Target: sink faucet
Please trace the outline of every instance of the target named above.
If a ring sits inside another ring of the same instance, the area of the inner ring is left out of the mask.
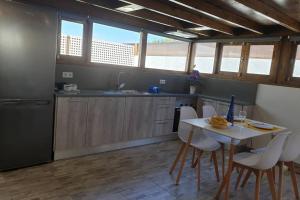
[[[124,82],[120,83],[120,79],[122,74],[125,74],[125,72],[118,72],[117,79],[117,85],[116,86],[117,90],[120,90],[125,87],[126,83]]]

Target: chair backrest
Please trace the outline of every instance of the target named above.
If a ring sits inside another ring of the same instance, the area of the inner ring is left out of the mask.
[[[298,133],[290,133],[287,138],[283,148],[283,152],[282,153],[279,160],[282,161],[288,162],[290,161],[294,161],[299,157],[300,153],[300,146],[299,148],[300,140],[300,134]]]
[[[188,106],[182,106],[180,109],[180,120],[189,119],[198,118],[196,111],[192,107]],[[187,141],[188,136],[191,130],[192,130],[192,126],[182,122],[179,122],[178,133],[179,138],[184,141]]]
[[[210,105],[205,105],[202,107],[203,113],[203,118],[207,118],[211,117],[215,115],[217,115],[217,113],[214,107]]]
[[[280,133],[270,141],[265,150],[261,155],[260,153],[260,158],[258,162],[255,166],[255,168],[262,170],[269,169],[275,166],[279,159],[281,155],[288,133]]]

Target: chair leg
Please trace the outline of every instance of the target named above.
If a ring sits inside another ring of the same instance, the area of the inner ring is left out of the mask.
[[[250,176],[252,172],[252,170],[248,169],[247,173],[242,183],[241,187],[243,188],[247,183]]]
[[[225,173],[225,146],[222,142],[221,146],[222,158],[222,176],[224,179]]]
[[[176,158],[173,163],[170,169],[169,174],[173,174],[172,173],[174,170],[181,156],[185,146],[185,144],[184,142],[181,146],[179,151],[176,157]]]
[[[218,183],[220,180],[218,167],[218,163],[216,153],[216,151],[213,151],[212,153],[212,157],[213,159],[215,172],[217,180]]]
[[[245,168],[241,168],[239,175],[237,179],[236,186],[235,184],[235,189],[236,191],[239,185],[244,172]]]
[[[196,167],[198,163],[199,155],[196,155],[196,158],[192,166],[192,168],[195,168]],[[203,152],[204,151],[200,151],[201,156]],[[196,151],[197,153],[197,150]]]
[[[276,182],[276,170],[274,166],[272,169],[272,173],[274,182]]]
[[[280,200],[281,200],[282,196],[283,188],[283,162],[279,161],[278,163],[279,169],[279,174],[278,189],[278,195],[277,199]]]
[[[272,195],[272,200],[276,200],[277,199],[276,196],[275,183],[273,177],[273,170],[274,172],[273,168],[268,170],[267,169],[267,174],[269,185]]]
[[[299,200],[299,193],[298,189],[296,176],[295,171],[294,162],[289,162],[288,165],[290,169],[291,177],[293,188],[295,194],[295,198],[298,200]]]
[[[193,152],[192,156],[191,167],[194,168],[194,164],[195,160],[196,149],[194,148],[193,147]]]
[[[259,170],[260,171],[256,171],[256,179],[255,194],[255,200],[259,200],[260,198],[260,192],[261,180],[261,176],[262,172]]]
[[[200,163],[202,152],[203,151],[198,150],[197,153],[198,153],[197,160],[198,164],[197,162],[197,188],[199,192],[200,189]]]

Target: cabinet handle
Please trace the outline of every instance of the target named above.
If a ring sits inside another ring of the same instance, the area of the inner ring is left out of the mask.
[[[168,105],[159,105],[158,108],[170,108],[170,106]]]
[[[67,101],[72,102],[84,102],[84,101],[76,99],[70,99]]]
[[[156,122],[156,124],[167,124],[169,122]]]

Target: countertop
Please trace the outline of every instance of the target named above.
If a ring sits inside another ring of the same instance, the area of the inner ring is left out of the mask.
[[[228,103],[230,102],[230,98],[226,98],[213,96],[209,96],[200,94],[177,93],[167,93],[163,92],[156,94],[146,92],[132,93],[125,93],[113,91],[87,90],[82,90],[79,92],[67,92],[61,91],[55,92],[55,96],[58,97],[148,97],[146,96],[153,97],[191,97],[189,98],[197,97],[219,101]],[[236,104],[245,106],[250,105],[254,105],[253,103],[249,102],[240,101],[236,100],[235,103]]]
[[[55,93],[56,96],[61,97],[144,97],[148,96],[153,97],[198,97],[198,94],[175,93],[168,93],[162,92],[157,94],[153,93],[144,92],[132,93],[125,93],[113,91],[107,91],[89,90],[82,90],[79,92],[68,92],[60,91]]]

